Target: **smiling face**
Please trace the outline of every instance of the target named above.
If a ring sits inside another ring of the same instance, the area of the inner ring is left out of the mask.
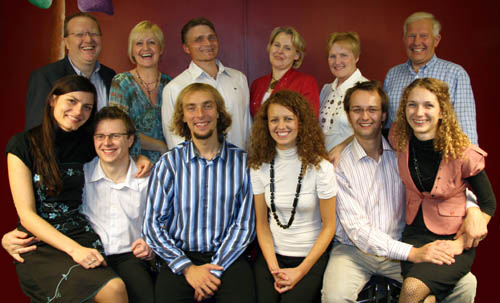
[[[338,85],[342,84],[346,80],[357,70],[356,64],[360,58],[355,58],[355,57],[351,49],[347,46],[341,43],[334,43],[330,49],[328,59],[329,66],[332,73],[338,80]]]
[[[125,123],[119,119],[103,119],[97,125],[94,134],[94,146],[97,154],[102,162],[109,164],[116,163],[128,162],[129,154],[129,149],[132,145],[134,141],[134,135],[128,135]],[[116,134],[116,136],[108,136],[111,134]],[[105,135],[103,136],[95,136],[97,135]]]
[[[433,23],[431,19],[422,19],[408,24],[406,33],[404,40],[406,51],[408,57],[412,63],[414,69],[418,71],[420,67],[424,66],[429,60],[431,60],[435,53],[435,49],[439,44],[441,37],[440,35],[434,36],[433,33]]]
[[[152,67],[157,66],[160,58],[163,52],[161,48],[160,44],[155,37],[152,32],[145,32],[134,40],[132,47],[132,54],[137,64],[142,67]]]
[[[407,122],[413,130],[414,135],[421,141],[433,139],[435,138],[441,117],[441,114],[439,102],[435,94],[424,88],[420,87],[414,87],[409,94],[405,110]]]
[[[290,69],[293,65],[295,60],[298,60],[300,56],[292,42],[292,36],[286,33],[282,32],[276,36],[274,40],[271,44],[269,50],[269,59],[273,69],[278,70],[286,70]]]
[[[185,96],[182,101],[183,109],[183,122],[187,123],[189,129],[191,133],[191,137],[194,139],[203,140],[217,140],[218,135],[217,132],[217,122],[219,115],[217,109],[217,105],[213,96],[210,92],[199,90],[201,91],[195,91]]]
[[[186,42],[183,46],[184,51],[191,56],[192,60],[196,63],[200,62],[208,62],[216,60],[219,48],[217,35],[209,26],[203,25],[197,25],[189,30],[186,35]]]
[[[268,126],[269,132],[271,136],[276,143],[276,145],[279,149],[284,150],[292,148],[296,146],[296,141],[299,129],[299,120],[297,116],[291,111],[286,107],[279,104],[271,104],[268,109]]]
[[[377,139],[381,135],[381,131],[383,124],[386,119],[386,113],[383,113],[382,108],[382,101],[377,91],[356,90],[352,94],[349,101],[350,107],[349,106],[348,118],[354,131],[355,136],[359,140],[370,140]]]
[[[61,129],[68,132],[77,130],[80,127],[89,119],[94,105],[94,96],[91,92],[76,91],[58,96],[53,95],[50,104],[53,111],[53,115],[56,122]]]
[[[97,24],[92,19],[82,16],[80,17],[76,17],[70,20],[67,25],[68,35],[63,39],[69,56],[74,64],[80,69],[82,69],[86,66],[92,66],[96,63],[97,59],[100,54],[102,46],[100,33]],[[85,33],[80,39],[77,34]],[[97,34],[92,37],[91,34]]]

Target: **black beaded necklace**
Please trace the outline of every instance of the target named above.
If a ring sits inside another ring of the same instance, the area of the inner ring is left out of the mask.
[[[302,164],[299,176],[298,175],[298,180],[295,197],[293,203],[293,208],[291,212],[291,215],[287,224],[285,225],[282,224],[279,219],[276,212],[276,207],[274,201],[275,186],[274,185],[274,158],[270,163],[270,200],[271,210],[274,218],[278,226],[284,229],[286,229],[290,227],[294,219],[298,202],[298,198],[301,190],[301,183],[303,178],[306,165],[303,162]]]

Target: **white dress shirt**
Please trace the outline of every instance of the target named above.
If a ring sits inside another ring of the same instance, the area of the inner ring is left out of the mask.
[[[83,194],[83,201],[81,209],[82,213],[87,217],[92,227],[101,239],[106,254],[111,255],[130,252],[132,243],[141,237],[141,232],[143,224],[146,205],[148,178],[134,178],[137,168],[134,161],[130,157],[130,164],[125,181],[121,183],[115,183],[105,176],[100,164],[99,158],[95,157],[92,161],[84,164],[85,184]]]
[[[405,224],[404,218],[405,214],[405,191],[404,186],[399,176],[396,154],[387,141],[382,137],[382,145],[383,151],[378,162],[368,156],[355,138],[343,151],[336,171],[338,187],[337,204],[337,227],[335,239],[343,244],[356,246],[365,253],[406,261],[412,246],[400,241]]]
[[[249,108],[249,90],[246,76],[242,73],[234,69],[223,66],[221,62],[217,60],[218,69],[218,73],[215,80],[192,61],[188,68],[167,84],[163,91],[162,118],[163,133],[169,150],[185,140],[173,133],[170,129],[172,119],[177,98],[182,89],[192,83],[205,83],[211,85],[217,89],[224,99],[226,110],[232,117],[232,123],[229,129],[226,137],[227,141],[247,151],[247,143],[250,132],[251,124],[251,120]]]
[[[107,89],[102,78],[99,73],[101,66],[97,60],[94,69],[89,79],[90,82],[95,86],[97,94],[97,111],[104,107],[108,105],[108,98]],[[75,71],[77,75],[87,78],[80,69],[79,69],[72,63],[71,59],[68,54],[69,61]]]

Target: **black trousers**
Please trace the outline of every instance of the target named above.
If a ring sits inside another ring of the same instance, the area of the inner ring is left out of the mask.
[[[257,298],[257,303],[272,303],[276,302],[287,303],[297,303],[320,302],[321,298],[321,291],[323,279],[323,275],[328,261],[328,253],[324,253],[306,275],[296,284],[294,288],[280,295],[274,288],[274,279],[269,270],[263,254],[260,251],[254,265],[254,270],[256,282]],[[297,266],[306,258],[302,257],[294,257],[282,256],[276,255],[280,268],[292,268]]]
[[[221,284],[214,297],[216,303],[255,303],[255,287],[254,280],[250,264],[245,257],[241,256],[232,263],[229,267],[225,269],[221,278]],[[169,302],[182,303],[190,303],[194,302],[194,289],[191,287],[182,274],[178,275],[173,273],[165,262],[161,262],[161,267],[156,281],[155,292],[156,302],[161,303]],[[213,253],[185,252],[186,256],[196,265],[201,265],[210,263]]]
[[[150,268],[150,264],[146,261],[137,258],[131,253],[125,253],[123,254],[119,254],[107,256],[108,265],[117,273],[124,282],[126,286],[129,300],[130,303],[154,303],[154,285],[152,275]]]

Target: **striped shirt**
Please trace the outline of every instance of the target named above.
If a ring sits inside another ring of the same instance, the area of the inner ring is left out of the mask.
[[[338,188],[337,199],[337,222],[338,222],[335,239],[343,244],[355,246],[366,253],[401,260],[407,259],[412,246],[399,241],[405,225],[404,217],[405,213],[405,189],[399,175],[396,155],[386,140],[382,137],[382,144],[383,152],[378,162],[368,156],[355,138],[343,151],[336,171]]]
[[[476,124],[476,115],[475,102],[469,77],[466,71],[460,65],[437,58],[435,54],[432,59],[416,73],[413,68],[410,60],[403,64],[398,65],[389,70],[384,81],[384,89],[389,98],[389,115],[386,127],[390,127],[391,123],[394,122],[400,102],[403,90],[412,82],[416,79],[428,77],[442,80],[448,84],[451,101],[455,111],[460,126],[469,138],[473,144],[478,144],[478,140]]]
[[[217,156],[210,161],[198,156],[192,141],[186,141],[163,155],[156,164],[150,178],[146,214],[143,231],[148,244],[158,256],[165,260],[173,273],[182,274],[182,270],[192,264],[183,251],[207,253],[214,252],[211,263],[219,265],[227,269],[243,252],[255,237],[255,217],[252,201],[252,193],[249,172],[246,165],[246,153],[237,147],[224,141]],[[223,272],[213,270],[212,273],[220,277]]]

